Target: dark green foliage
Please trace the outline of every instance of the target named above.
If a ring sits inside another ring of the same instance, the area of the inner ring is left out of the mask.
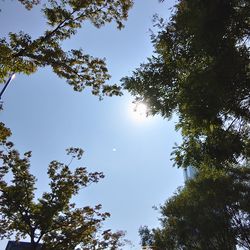
[[[133,73],[133,77],[127,77],[122,80],[125,88],[135,96],[137,100],[146,102],[152,114],[160,114],[164,117],[170,118],[173,113],[177,113],[180,119],[176,129],[181,129],[184,141],[182,145],[176,148],[175,155],[176,165],[181,166],[193,165],[199,168],[202,163],[221,167],[227,161],[235,163],[240,159],[250,156],[250,130],[249,126],[250,120],[250,74],[249,45],[250,23],[249,19],[250,7],[250,2],[245,0],[219,0],[213,1],[205,0],[179,0],[176,5],[169,22],[165,23],[162,19],[157,19],[158,34],[151,36],[155,49],[155,55]]]
[[[11,133],[10,129],[6,128],[4,123],[0,122],[0,142],[6,140],[11,134]]]
[[[34,249],[42,242],[45,249],[64,250],[73,250],[78,246],[81,250],[90,249],[117,249],[124,244],[121,240],[124,235],[123,231],[114,233],[109,230],[101,231],[102,222],[111,215],[105,212],[101,212],[101,205],[96,205],[95,207],[85,206],[81,208],[71,202],[71,198],[76,195],[82,188],[86,187],[92,183],[96,183],[105,176],[99,172],[88,173],[86,168],[80,167],[70,170],[69,165],[54,161],[49,164],[48,172],[50,191],[43,193],[41,198],[35,199],[35,186],[36,178],[29,172],[31,152],[26,152],[23,157],[14,149],[12,143],[6,141],[7,136],[1,140],[0,163],[0,239],[7,238],[14,234],[17,239],[22,238],[29,237]],[[83,149],[71,148],[66,151],[72,158],[71,162],[74,158],[81,159],[83,153]],[[8,180],[11,176],[11,182]]]
[[[139,235],[141,239],[141,246],[145,248],[145,247],[152,246],[153,242],[153,235],[150,230],[147,226],[141,226],[139,229]]]
[[[226,172],[222,171],[208,169],[204,169],[198,174],[197,178],[186,183],[185,187],[181,189],[162,206],[160,210],[161,214],[161,227],[150,231],[152,244],[151,242],[152,249],[161,250],[167,249],[172,250],[182,249],[189,250],[235,250],[237,244],[245,249],[250,249],[250,169],[247,167],[232,168]]]
[[[18,0],[19,2],[25,6],[28,10],[33,9],[31,8],[35,5],[38,5],[40,2],[40,0]]]
[[[62,42],[67,39],[71,38],[82,26],[84,22],[89,21],[96,27],[99,28],[109,22],[116,22],[118,30],[123,27],[123,21],[127,19],[128,11],[132,5],[132,0],[113,0],[109,1],[103,0],[87,0],[81,1],[77,0],[49,0],[41,10],[47,21],[48,27],[42,35],[37,38],[33,39],[30,35],[23,32],[15,33],[10,32],[8,38],[4,38],[0,39],[0,82],[4,82],[10,73],[17,73],[32,74],[40,67],[50,66],[58,76],[66,79],[69,84],[73,86],[74,90],[81,91],[86,86],[92,87],[92,93],[99,96],[106,95],[121,95],[120,88],[116,85],[107,85],[106,81],[110,79],[104,59],[95,58],[87,54],[81,49],[73,49],[70,51],[65,51],[62,47]],[[20,2],[28,9],[32,8],[34,4],[39,4],[40,1],[21,0]]]
[[[174,114],[178,114],[179,120],[176,128],[181,130],[183,137],[183,144],[174,148],[175,162],[179,167],[195,166],[198,170],[198,175],[195,179],[190,181],[161,207],[161,228],[150,230],[145,227],[140,229],[141,240],[142,246],[149,245],[150,249],[159,250],[235,250],[237,245],[250,250],[250,168],[242,166],[250,159],[250,73],[249,47],[250,23],[249,17],[250,9],[250,2],[245,0],[178,0],[169,21],[165,23],[163,19],[156,17],[157,34],[151,36],[155,51],[154,55],[138,68],[131,77],[122,78],[123,86],[135,96],[136,101],[146,103],[152,115],[159,114],[165,118],[170,118]]]

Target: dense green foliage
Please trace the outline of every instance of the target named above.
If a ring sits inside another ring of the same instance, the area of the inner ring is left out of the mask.
[[[159,30],[157,34],[152,36],[152,41],[156,52],[147,63],[143,64],[134,72],[132,77],[123,78],[124,87],[135,96],[137,101],[144,101],[149,107],[149,112],[153,114],[159,114],[169,119],[173,113],[177,113],[180,119],[176,129],[181,129],[183,136],[183,144],[175,149],[175,161],[178,166],[185,166],[192,165],[200,168],[203,163],[218,166],[224,166],[227,161],[235,163],[240,159],[250,156],[250,81],[249,46],[250,24],[249,16],[250,10],[250,2],[245,0],[179,0],[169,21],[165,23],[162,19],[158,18],[155,23]]]
[[[132,5],[132,0],[89,0],[85,1],[73,0],[49,0],[42,8],[42,13],[47,22],[47,28],[41,36],[34,38],[22,31],[15,33],[10,32],[7,38],[0,38],[0,82],[4,82],[10,73],[19,73],[30,74],[36,72],[39,67],[50,66],[58,76],[66,79],[69,84],[73,86],[74,90],[80,91],[86,86],[91,86],[93,95],[121,95],[120,87],[116,85],[107,85],[106,81],[110,79],[104,59],[95,58],[87,54],[81,49],[73,49],[70,51],[65,51],[62,46],[63,41],[70,38],[82,27],[83,23],[88,21],[98,28],[110,22],[116,22],[119,30],[123,27],[123,21],[127,19],[128,11]],[[33,6],[41,2],[38,0],[19,0],[29,11]]]
[[[176,128],[181,130],[183,137],[183,144],[176,147],[173,153],[176,166],[185,168],[191,165],[198,169],[198,176],[190,181],[161,207],[161,228],[150,230],[146,227],[141,227],[139,231],[142,246],[160,250],[168,249],[173,250],[235,250],[237,245],[250,250],[250,168],[245,166],[250,158],[250,70],[249,49],[250,21],[249,17],[250,9],[250,2],[246,0],[178,0],[173,10],[170,20],[165,22],[163,18],[155,17],[155,24],[158,30],[156,34],[152,34],[152,40],[155,50],[154,55],[145,63],[135,70],[132,76],[123,78],[123,86],[135,97],[135,101],[147,103],[149,114],[159,114],[165,118],[171,118],[172,114],[177,114],[179,118]]]
[[[152,249],[161,250],[167,249],[171,250],[175,249],[196,250],[235,250],[237,244],[244,249],[250,249],[250,188],[249,184],[250,176],[250,167],[236,168],[231,168],[228,172],[208,169],[200,171],[196,179],[191,180],[161,207],[161,227],[150,231],[145,227],[142,235],[142,240],[146,237],[151,244]]]
[[[71,202],[71,198],[76,195],[82,188],[86,187],[92,183],[97,183],[99,179],[104,177],[102,173],[88,173],[85,167],[79,167],[71,171],[68,164],[64,164],[57,161],[52,161],[49,165],[47,173],[50,180],[49,185],[50,191],[43,193],[41,198],[35,199],[35,186],[36,178],[29,172],[31,152],[26,152],[23,157],[13,148],[13,143],[6,141],[8,131],[1,123],[2,130],[6,131],[6,136],[1,141],[0,162],[1,160],[0,175],[0,239],[7,238],[14,234],[17,239],[29,237],[34,250],[42,241],[44,249],[65,250],[72,250],[77,247],[82,250],[99,249],[117,249],[124,244],[121,240],[124,236],[124,232],[117,232],[113,233],[109,230],[101,230],[102,223],[106,218],[110,216],[109,213],[101,212],[101,205],[96,205],[95,207],[85,206],[81,208]],[[77,148],[71,148],[67,150],[67,154],[72,156],[71,162],[74,158],[81,159],[83,151]]]
[[[101,230],[102,222],[111,215],[105,212],[101,212],[101,204],[94,207],[87,206],[78,207],[70,200],[82,189],[104,177],[102,173],[88,173],[86,168],[81,167],[70,170],[69,164],[64,164],[53,160],[49,165],[47,173],[48,174],[50,191],[43,193],[41,198],[36,199],[35,177],[29,172],[31,152],[26,152],[23,157],[14,148],[12,143],[8,141],[11,131],[0,122],[0,239],[8,238],[14,234],[17,239],[29,237],[34,250],[36,249],[39,243],[43,243],[43,249],[66,250],[80,249],[85,250],[119,249],[123,244],[124,232],[120,231],[114,233],[109,230]],[[63,43],[66,39],[70,39],[82,26],[84,22],[90,22],[97,28],[112,22],[117,24],[117,28],[121,29],[128,16],[128,12],[134,2],[130,0],[51,0],[44,2],[37,0],[17,0],[30,12],[32,8],[41,6],[41,15],[46,18],[47,25],[46,30],[40,36],[33,38],[23,31],[16,33],[9,32],[8,37],[0,37],[0,83],[4,83],[11,73],[23,73],[28,75],[34,73],[41,67],[50,66],[58,76],[65,79],[77,91],[81,91],[87,86],[92,88],[92,94],[102,97],[104,95],[121,95],[120,87],[116,85],[107,85],[110,76],[104,59],[95,58],[87,54],[81,49],[73,49],[67,52],[63,48]],[[81,149],[69,148],[66,153],[80,160],[83,152]]]

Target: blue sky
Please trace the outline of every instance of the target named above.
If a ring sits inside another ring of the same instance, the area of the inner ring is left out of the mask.
[[[48,181],[46,174],[48,163],[52,160],[59,160],[65,162],[69,160],[65,155],[65,149],[72,146],[77,147],[82,147],[85,151],[82,161],[73,163],[72,167],[80,165],[85,166],[91,171],[103,171],[106,177],[98,183],[82,191],[75,199],[78,206],[102,203],[104,211],[111,212],[111,218],[105,223],[105,227],[109,227],[115,230],[119,229],[127,231],[127,238],[133,242],[134,247],[128,247],[123,249],[139,249],[138,229],[141,225],[158,226],[158,213],[151,207],[162,204],[183,182],[183,175],[182,171],[172,167],[170,154],[175,143],[180,143],[181,139],[179,134],[174,130],[175,120],[163,120],[160,116],[140,122],[134,120],[129,109],[132,98],[127,92],[121,97],[106,98],[100,102],[97,97],[92,96],[88,89],[80,93],[75,92],[67,85],[63,79],[59,79],[49,68],[45,68],[30,76],[18,75],[8,88],[3,98],[4,104],[4,111],[0,113],[0,118],[13,132],[12,140],[21,152],[32,150],[33,154],[31,171],[38,179],[38,194],[46,190]],[[128,75],[151,55],[153,50],[150,40],[150,34],[149,30],[152,26],[152,17],[155,12],[167,18],[170,13],[169,7],[173,6],[174,1],[166,1],[160,4],[157,0],[136,0],[125,27],[122,31],[116,30],[114,25],[110,24],[100,29],[96,29],[89,24],[84,25],[75,37],[64,43],[65,48],[69,49],[82,47],[86,52],[94,56],[105,57],[112,77],[111,82],[119,83],[120,78]],[[3,1],[1,5],[0,22],[6,24],[1,26],[1,34],[23,30],[30,33],[35,37],[42,33],[45,23],[37,8],[29,12],[15,1]],[[1,241],[0,248],[6,247],[6,241]]]

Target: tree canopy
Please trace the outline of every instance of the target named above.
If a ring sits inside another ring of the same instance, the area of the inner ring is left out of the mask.
[[[35,186],[36,178],[29,172],[31,152],[26,152],[23,157],[13,147],[13,143],[6,140],[8,136],[8,130],[1,124],[6,134],[5,138],[2,138],[0,144],[1,148],[0,155],[1,166],[0,167],[0,239],[7,238],[15,234],[17,239],[29,237],[33,248],[35,250],[39,243],[42,243],[44,249],[67,250],[71,250],[77,247],[82,250],[99,249],[117,249],[125,243],[122,240],[124,233],[120,231],[114,233],[109,230],[101,230],[102,222],[111,215],[106,212],[102,212],[100,203],[93,207],[85,205],[84,207],[77,207],[71,200],[73,196],[77,195],[79,191],[92,183],[96,183],[105,176],[100,172],[88,173],[85,167],[80,167],[76,168],[72,171],[69,166],[71,164],[64,164],[57,161],[52,161],[49,165],[47,173],[50,180],[49,185],[50,191],[44,192],[41,198],[36,199]],[[84,150],[77,148],[68,148],[67,153],[71,158],[80,160]]]
[[[78,207],[71,200],[79,191],[92,183],[96,183],[104,177],[103,173],[88,173],[86,167],[79,167],[71,170],[69,165],[54,160],[49,164],[47,172],[49,180],[50,191],[44,192],[40,198],[36,199],[36,177],[30,173],[30,164],[31,152],[26,152],[22,157],[8,139],[12,132],[0,122],[0,239],[7,238],[15,234],[17,239],[29,237],[33,249],[37,249],[38,244],[42,243],[44,249],[66,250],[79,249],[84,250],[119,249],[124,243],[123,239],[124,235],[123,231],[113,232],[109,230],[102,230],[102,222],[111,215],[101,211],[102,205]],[[124,28],[123,22],[127,19],[129,10],[133,4],[133,0],[50,0],[43,2],[39,0],[18,0],[30,12],[34,6],[40,7],[41,14],[46,20],[46,28],[42,34],[35,38],[23,31],[16,33],[10,32],[7,37],[0,38],[0,83],[4,83],[9,75],[15,73],[32,74],[40,68],[49,66],[60,77],[65,79],[68,84],[72,85],[75,91],[81,91],[86,87],[92,87],[92,94],[102,97],[104,95],[121,95],[120,87],[116,84],[108,85],[107,81],[111,79],[104,59],[96,58],[85,53],[82,49],[74,48],[67,52],[63,47],[63,42],[75,35],[85,22],[92,23],[97,29],[108,23],[115,23],[118,29]],[[81,159],[83,151],[77,148],[71,148],[66,151],[74,159]]]
[[[250,188],[249,184],[250,174],[250,167],[233,167],[228,171],[205,169],[201,170],[196,178],[187,182],[184,188],[181,189],[160,208],[161,215],[160,219],[162,227],[150,230],[144,227],[141,236],[143,244],[146,238],[152,249],[161,250],[166,249],[209,250],[216,249],[235,250],[237,245],[245,249],[250,249],[250,211],[249,207],[250,201]]]
[[[151,36],[154,47],[154,54],[128,77],[122,79],[123,85],[135,98],[135,102],[144,102],[148,107],[149,114],[159,114],[165,118],[170,118],[174,113],[180,117],[175,129],[181,129],[183,140],[182,144],[174,148],[174,160],[177,166],[186,168],[191,165],[198,169],[198,174],[196,178],[187,182],[183,187],[161,207],[161,227],[151,230],[146,227],[141,227],[139,231],[142,245],[151,249],[207,250],[216,249],[235,250],[237,244],[245,249],[249,249],[250,212],[249,208],[250,200],[250,168],[245,166],[250,158],[250,64],[249,55],[250,21],[249,23],[250,2],[245,0],[178,0],[172,11],[170,19],[166,21],[158,16],[155,17],[155,25],[157,32]]]
[[[99,28],[107,23],[116,22],[118,30],[123,27],[123,21],[127,19],[129,10],[132,6],[133,0],[113,0],[109,1],[103,0],[89,0],[85,1],[73,0],[50,0],[45,3],[41,10],[47,22],[47,29],[38,38],[33,38],[28,34],[23,31],[16,33],[10,32],[7,38],[3,36],[0,40],[0,82],[4,82],[10,73],[17,73],[32,74],[40,67],[50,66],[59,77],[65,78],[68,83],[73,86],[74,90],[79,91],[83,90],[86,86],[91,87],[93,95],[121,95],[120,87],[116,85],[108,85],[106,81],[111,79],[104,59],[96,58],[87,54],[81,49],[73,49],[69,51],[65,51],[62,46],[62,42],[76,34],[77,30],[81,28],[84,22],[88,21],[92,23],[95,27]],[[39,0],[19,0],[29,11],[36,5],[41,4]]]
[[[29,10],[33,8],[33,6],[38,5],[40,2],[40,0],[17,0],[22,4]]]
[[[183,144],[175,149],[175,161],[178,166],[185,166],[192,165],[200,168],[203,163],[218,167],[225,166],[225,162],[235,163],[250,156],[250,108],[250,77],[249,45],[250,25],[249,21],[250,3],[245,0],[220,0],[216,1],[202,0],[178,0],[170,20],[165,22],[162,18],[156,18],[157,34],[151,36],[155,50],[154,54],[149,60],[134,71],[133,75],[122,79],[124,87],[135,96],[137,101],[145,102],[149,107],[150,114],[159,114],[168,119],[175,113],[180,117],[176,129],[181,129],[183,136]]]

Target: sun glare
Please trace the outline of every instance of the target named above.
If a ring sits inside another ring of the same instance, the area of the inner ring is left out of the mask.
[[[11,80],[15,79],[16,75],[14,74],[11,75]]]
[[[131,116],[135,121],[140,122],[144,121],[148,118],[147,115],[147,108],[146,104],[142,103],[131,103],[130,108],[130,112]]]

